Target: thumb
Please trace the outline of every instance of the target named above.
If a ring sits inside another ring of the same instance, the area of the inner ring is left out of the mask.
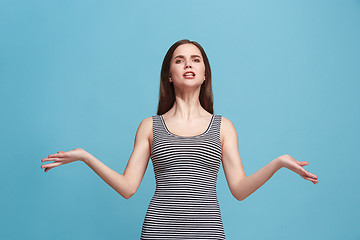
[[[64,151],[63,151],[59,151],[56,153],[61,153],[59,152],[64,153]]]
[[[309,164],[307,161],[299,161],[298,163],[300,164],[298,165],[305,166]]]

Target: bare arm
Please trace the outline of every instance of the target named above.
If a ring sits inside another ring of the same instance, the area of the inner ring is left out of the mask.
[[[125,176],[122,174],[120,174],[110,168],[103,163],[92,155],[88,153],[86,158],[82,161],[85,163],[101,178],[110,186],[123,197],[128,200],[132,195],[131,188],[129,183]]]
[[[286,167],[302,176],[304,179],[312,181],[314,184],[318,182],[317,176],[308,172],[301,167],[309,164],[306,162],[301,162],[297,161],[288,155],[281,156],[275,159],[253,174],[248,177],[245,174],[239,153],[238,146],[238,137],[235,129],[231,121],[222,116],[221,132],[223,156],[222,157],[222,161],[225,174],[231,193],[237,200],[242,201],[258,189],[270,179],[277,171],[283,167]]]
[[[56,161],[53,163],[45,164],[40,167],[45,168],[45,172],[54,167],[64,164],[79,160],[85,163],[99,176],[118,193],[126,199],[129,199],[137,190],[145,173],[148,163],[150,155],[150,142],[152,131],[152,116],[143,120],[139,126],[135,138],[133,151],[123,174],[120,174],[108,167],[92,155],[81,148],[77,148],[68,152],[60,151],[55,154],[49,155],[49,157],[42,159],[42,162],[47,161]]]

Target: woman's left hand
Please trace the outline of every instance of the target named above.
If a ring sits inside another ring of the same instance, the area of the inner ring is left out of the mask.
[[[280,163],[281,167],[285,167],[292,171],[296,172],[297,173],[302,177],[307,180],[311,181],[315,184],[318,183],[318,177],[314,174],[308,172],[301,166],[305,166],[309,164],[307,161],[298,161],[289,155],[283,155],[277,158]]]

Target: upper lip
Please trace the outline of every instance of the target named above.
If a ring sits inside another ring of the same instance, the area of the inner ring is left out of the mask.
[[[188,71],[183,74],[184,75],[188,73],[192,73],[195,77],[195,73],[192,71]]]

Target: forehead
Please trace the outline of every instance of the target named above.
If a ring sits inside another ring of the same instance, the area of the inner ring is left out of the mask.
[[[174,52],[173,55],[173,57],[176,57],[178,55],[197,55],[202,56],[201,52],[198,47],[193,44],[189,43],[191,44],[183,44],[177,47]]]

